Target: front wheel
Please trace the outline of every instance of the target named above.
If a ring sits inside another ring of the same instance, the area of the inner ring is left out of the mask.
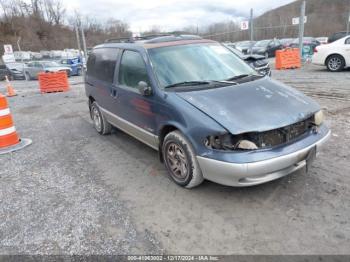
[[[327,59],[326,64],[328,70],[334,72],[338,72],[344,69],[345,65],[345,61],[343,57],[339,55],[332,55]]]
[[[111,125],[105,118],[103,114],[101,112],[96,102],[93,102],[90,107],[90,112],[91,118],[93,122],[94,127],[99,134],[104,135],[110,134],[112,126]]]
[[[191,144],[179,131],[174,131],[165,136],[162,147],[162,151],[164,162],[170,176],[175,183],[183,187],[192,188],[197,186],[202,183],[204,179]]]

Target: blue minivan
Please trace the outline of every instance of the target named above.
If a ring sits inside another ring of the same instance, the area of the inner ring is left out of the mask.
[[[95,128],[102,135],[109,134],[113,126],[127,133],[158,151],[160,159],[164,164],[174,182],[183,187],[190,188],[197,186],[205,179],[225,185],[234,186],[252,186],[279,178],[311,164],[320,148],[329,137],[331,133],[324,123],[323,114],[318,104],[298,91],[266,76],[260,75],[227,48],[219,43],[196,36],[184,35],[165,35],[132,39],[111,40],[94,48],[88,58],[85,83],[91,117]]]

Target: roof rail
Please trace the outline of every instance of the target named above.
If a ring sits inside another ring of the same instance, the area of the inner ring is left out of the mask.
[[[147,43],[156,43],[173,41],[184,40],[195,40],[202,39],[200,36],[196,35],[188,35],[182,34],[184,35],[174,34],[156,34],[152,35],[148,35],[131,37],[114,38],[108,39],[104,42],[107,43],[135,43],[135,41],[143,41]]]
[[[106,38],[105,43],[127,43],[134,42],[132,38],[133,37],[125,37],[123,38],[115,38],[107,39]]]
[[[113,38],[105,40],[105,43],[132,43],[139,40],[148,40],[160,37],[169,36],[171,36],[171,34],[151,34],[153,35],[148,35],[132,37],[131,37]]]

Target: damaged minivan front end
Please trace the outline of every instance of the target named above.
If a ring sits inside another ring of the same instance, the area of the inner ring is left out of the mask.
[[[209,134],[201,140],[206,149],[196,157],[204,177],[209,180],[222,184],[232,186],[251,186],[267,182],[287,175],[311,164],[320,148],[329,137],[331,133],[324,124],[324,118],[323,113],[318,104],[298,91],[278,82],[266,77],[258,80],[211,90],[210,89],[192,92],[178,92],[177,95],[219,123],[227,131],[214,134]]]

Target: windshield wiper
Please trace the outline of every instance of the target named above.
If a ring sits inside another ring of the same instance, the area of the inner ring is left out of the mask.
[[[234,76],[230,78],[226,79],[226,81],[229,81],[236,80],[250,76],[252,75],[249,74],[243,74],[235,76]]]
[[[261,77],[261,75],[253,74],[242,74],[240,75],[234,76],[228,79],[225,80],[227,81],[231,81],[240,79],[248,77]]]
[[[183,86],[191,86],[204,85],[219,84],[230,85],[237,84],[237,83],[233,81],[224,80],[218,81],[220,80],[204,80],[202,81],[186,81],[173,84],[163,87],[166,88],[176,87]]]
[[[163,88],[168,88],[182,86],[187,86],[204,85],[212,83],[208,81],[183,81],[185,82],[181,82],[168,85]]]

